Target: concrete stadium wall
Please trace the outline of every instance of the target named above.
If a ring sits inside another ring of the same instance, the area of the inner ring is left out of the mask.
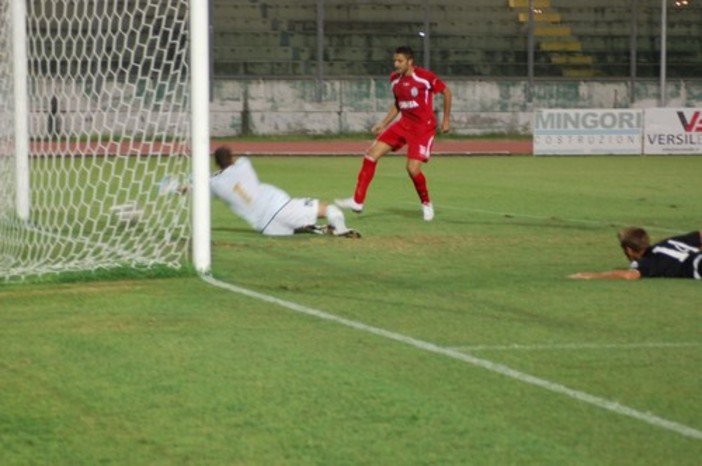
[[[246,134],[269,135],[297,134],[323,134],[365,132],[385,115],[393,100],[387,79],[328,80],[319,85],[313,80],[220,80],[215,83],[211,115],[212,136],[222,137]],[[452,125],[454,133],[468,135],[493,134],[531,134],[532,108],[646,108],[659,106],[659,83],[655,81],[638,81],[635,87],[636,101],[630,106],[630,87],[627,81],[552,81],[535,83],[533,107],[527,103],[527,82],[518,80],[484,81],[480,80],[446,80],[453,93]],[[702,80],[672,81],[668,80],[668,107],[702,107]],[[442,98],[438,97],[435,101],[436,108],[440,111]]]
[[[384,117],[394,100],[387,79],[362,79],[326,80],[319,86],[315,80],[219,80],[215,82],[211,112],[211,130],[214,137],[226,137],[247,134],[262,135],[364,133]],[[126,132],[138,138],[147,138],[156,133],[179,134],[189,123],[186,109],[182,107],[186,85],[145,80],[138,83],[109,82],[97,87],[89,80],[79,83],[65,83],[57,80],[35,83],[36,91],[32,94],[30,125],[33,137],[63,136],[82,137]],[[535,84],[533,107],[527,103],[527,82],[522,80],[446,80],[453,93],[452,130],[455,134],[472,135],[495,134],[532,134],[532,110],[563,108],[649,108],[658,106],[659,86],[657,81],[640,81],[635,85],[636,101],[630,107],[628,81],[540,81]],[[702,80],[668,80],[668,107],[702,107]],[[55,97],[57,110],[55,115],[50,114],[51,102]],[[442,107],[442,97],[437,97],[434,105],[439,112]]]

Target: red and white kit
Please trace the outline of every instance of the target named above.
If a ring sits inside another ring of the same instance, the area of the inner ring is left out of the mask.
[[[433,95],[441,92],[447,87],[442,80],[430,71],[419,67],[414,67],[413,73],[406,77],[394,71],[390,77],[396,105],[401,114],[401,118],[389,127],[379,136],[378,140],[388,144],[394,152],[407,144],[408,148],[408,158],[420,160],[426,162],[430,159],[437,123],[433,108]]]

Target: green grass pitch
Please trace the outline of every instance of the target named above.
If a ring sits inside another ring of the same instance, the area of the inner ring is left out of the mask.
[[[697,465],[702,455],[702,405],[702,284],[693,280],[644,280],[636,282],[574,281],[566,278],[573,272],[627,267],[614,237],[618,227],[644,225],[655,239],[702,228],[699,193],[702,157],[437,157],[425,168],[436,211],[434,222],[424,222],[401,156],[381,160],[362,215],[347,214],[348,224],[364,233],[360,240],[304,235],[291,238],[266,238],[255,233],[216,201],[213,205],[213,274],[218,280],[362,325],[358,329],[215,287],[195,277],[0,286],[0,465],[188,465]],[[330,199],[351,195],[361,158],[280,158],[253,158],[262,181],[278,184],[295,196]],[[366,331],[378,329],[517,371],[624,407],[613,411],[466,362]],[[626,408],[689,428],[689,434],[620,413]]]

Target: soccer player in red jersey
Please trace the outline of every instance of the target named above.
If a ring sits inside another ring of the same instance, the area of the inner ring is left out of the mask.
[[[394,55],[394,64],[395,70],[391,75],[391,85],[395,99],[384,119],[379,123],[373,126],[372,131],[377,137],[365,155],[357,180],[355,192],[353,197],[334,201],[339,206],[360,213],[363,209],[367,191],[374,176],[378,160],[389,152],[398,150],[407,144],[407,170],[421,201],[424,220],[431,221],[434,216],[433,206],[428,191],[426,179],[422,171],[422,164],[429,161],[437,127],[436,117],[433,110],[433,94],[443,94],[443,114],[440,130],[445,133],[449,131],[452,96],[451,92],[444,82],[431,71],[415,66],[413,50],[409,47],[398,47]],[[399,113],[400,118],[393,123]]]

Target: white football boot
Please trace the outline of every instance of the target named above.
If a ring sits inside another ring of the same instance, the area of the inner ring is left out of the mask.
[[[334,203],[339,207],[344,209],[348,209],[356,213],[361,213],[363,210],[363,204],[356,203],[352,196],[349,198],[339,199],[335,199]]]
[[[432,203],[423,203],[422,206],[423,215],[423,219],[426,221],[432,221],[434,217],[434,211]]]

